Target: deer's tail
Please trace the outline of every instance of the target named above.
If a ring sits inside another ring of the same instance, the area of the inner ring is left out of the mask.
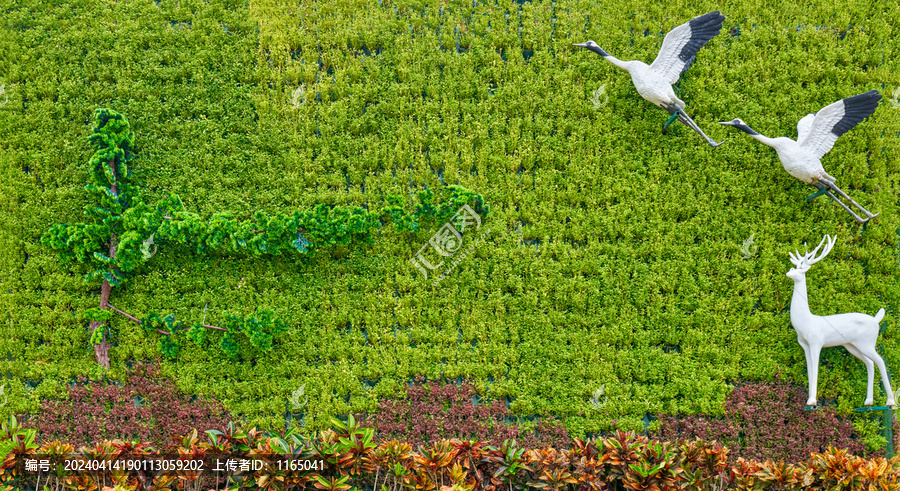
[[[880,323],[880,321],[884,318],[885,314],[885,310],[882,307],[874,317],[876,323]]]

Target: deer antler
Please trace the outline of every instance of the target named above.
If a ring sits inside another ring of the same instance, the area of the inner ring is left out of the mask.
[[[791,262],[798,268],[807,268],[819,261],[828,255],[835,244],[836,240],[836,236],[832,237],[826,234],[818,246],[811,252],[801,255],[798,250],[793,253],[789,252]],[[827,245],[820,255],[816,256],[816,254],[823,244]]]

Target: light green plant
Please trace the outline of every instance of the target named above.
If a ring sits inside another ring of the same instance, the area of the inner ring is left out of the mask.
[[[880,419],[873,419],[866,417],[856,417],[853,422],[854,429],[861,441],[865,444],[866,448],[869,452],[874,452],[885,448],[886,440],[882,434],[882,424]]]

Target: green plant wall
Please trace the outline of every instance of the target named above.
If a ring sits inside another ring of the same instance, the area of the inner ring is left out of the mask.
[[[106,106],[127,116],[135,133],[135,172],[148,203],[177,192],[187,208],[205,218],[224,210],[245,221],[257,209],[271,215],[324,204],[382,207],[387,196],[457,184],[483,195],[492,212],[483,220],[488,236],[436,286],[409,262],[440,226],[407,233],[385,226],[368,247],[331,249],[313,258],[201,258],[179,248],[160,249],[149,271],[117,291],[117,308],[141,312],[165,310],[191,324],[225,311],[249,314],[258,305],[272,310],[291,327],[271,352],[244,351],[235,363],[217,351],[188,346],[164,367],[187,393],[210,394],[251,423],[281,426],[289,395],[305,383],[307,427],[323,427],[332,415],[373,410],[379,398],[398,395],[413,375],[472,378],[487,397],[507,399],[514,414],[556,414],[573,433],[640,428],[658,412],[719,413],[726,395],[740,380],[766,380],[778,373],[805,385],[807,369],[787,312],[792,290],[788,252],[837,233],[835,250],[807,274],[811,310],[820,314],[887,309],[880,349],[889,367],[900,371],[900,200],[900,105],[893,94],[900,84],[900,13],[892,3],[845,0],[815,8],[791,2],[751,2],[442,1],[84,1],[55,5],[27,0],[7,4],[0,19],[0,76],[8,101],[0,109],[0,366],[9,399],[0,416],[36,410],[41,398],[59,397],[74,375],[104,376],[91,350],[84,310],[96,306],[99,292],[81,282],[86,268],[60,263],[39,238],[55,223],[82,221],[92,112]],[[885,97],[875,115],[839,139],[822,164],[854,199],[879,216],[863,228],[825,197],[804,201],[815,190],[786,175],[772,150],[717,122],[740,117],[764,135],[796,137],[796,121],[833,101],[875,88]],[[660,135],[667,114],[637,96],[627,73],[570,44],[591,39],[619,58],[653,61],[666,30],[715,8],[727,15],[723,32],[704,47],[677,87],[691,117],[722,146],[713,150],[683,125]],[[823,351],[818,394],[848,410],[864,401],[865,367],[839,347]],[[110,377],[121,377],[129,360],[160,357],[154,338],[123,318],[117,318]],[[745,260],[739,248],[753,233],[757,253]],[[590,98],[602,86],[605,105],[596,109]],[[606,395],[594,406],[589,398],[602,385]]]

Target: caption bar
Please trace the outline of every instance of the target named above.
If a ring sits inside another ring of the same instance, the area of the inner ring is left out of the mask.
[[[111,458],[100,458],[90,459],[75,455],[42,455],[16,456],[16,467],[28,474],[47,474],[62,475],[72,473],[134,473],[151,474],[155,476],[176,476],[188,474],[198,474],[207,472],[237,474],[245,472],[286,473],[320,472],[325,470],[325,460],[277,454],[249,454],[225,453],[211,454],[204,452],[204,454],[186,455],[168,453],[124,454]]]

